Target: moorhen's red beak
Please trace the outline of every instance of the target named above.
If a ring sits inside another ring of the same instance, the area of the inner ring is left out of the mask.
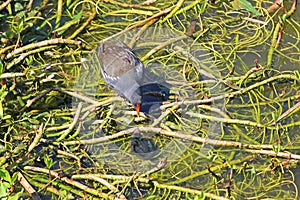
[[[137,104],[135,108],[137,113],[138,117],[140,117],[140,108],[141,108],[140,104]]]

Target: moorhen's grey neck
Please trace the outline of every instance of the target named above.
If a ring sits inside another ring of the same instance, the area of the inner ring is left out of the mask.
[[[132,103],[135,107],[139,116],[140,106],[142,101],[142,97],[140,88],[143,82],[144,66],[143,64],[131,49],[125,44],[121,42],[117,41],[108,41],[106,42],[102,42],[97,46],[96,51],[98,57],[100,62],[101,69],[101,73],[103,77],[105,82],[112,88]]]

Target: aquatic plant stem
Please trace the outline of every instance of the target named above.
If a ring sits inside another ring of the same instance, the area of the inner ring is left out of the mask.
[[[56,26],[57,28],[60,24],[60,22],[62,15],[63,0],[59,0],[57,1],[57,5],[56,20]]]
[[[83,29],[84,31],[84,27],[85,29],[95,17],[97,13],[96,10],[95,6],[92,6],[92,12],[91,12],[89,17],[86,22],[81,25],[72,35],[68,37],[68,39],[72,39],[76,37]]]
[[[143,25],[146,23],[155,19],[170,12],[174,6],[170,7],[146,19],[136,23],[136,24],[129,27],[111,36],[104,39],[103,41],[106,41],[116,37],[125,33],[133,29]]]
[[[293,74],[279,74],[281,75],[274,76],[249,86],[250,87],[243,88],[239,90],[232,92],[224,94],[206,99],[200,100],[186,100],[182,102],[177,102],[164,105],[161,106],[161,109],[165,109],[169,107],[172,107],[175,103],[178,104],[203,104],[213,102],[217,100],[225,99],[227,98],[231,98],[237,95],[240,95],[250,91],[253,89],[271,82],[282,79],[283,81],[284,79],[298,81],[300,80]]]
[[[31,196],[32,198],[34,194],[35,199],[34,197],[33,199],[37,200],[41,200],[41,199],[34,188],[31,185],[26,179],[21,172],[18,172],[18,180],[19,182],[23,187]]]
[[[198,4],[204,1],[202,0],[193,0],[195,1],[191,1],[193,2],[188,4],[190,5],[186,5],[188,6],[182,8],[175,13],[177,15],[185,12],[191,9],[197,5]]]
[[[249,151],[253,149],[259,149],[257,150],[266,149],[273,149],[274,147],[273,145],[263,144],[247,144],[239,142],[218,140],[195,136],[182,133],[179,132],[169,131],[160,128],[146,127],[139,127],[140,132],[150,132],[163,135],[166,136],[173,137],[200,143],[213,145],[215,146],[230,147],[234,147],[238,148],[242,150],[246,149],[250,149]],[[136,128],[131,128],[114,134],[98,138],[94,138],[90,140],[69,141],[63,142],[63,145],[67,145],[88,144],[95,144],[110,141],[133,133]],[[290,158],[296,159],[300,160],[300,156],[296,154],[293,154],[289,153],[285,154],[281,153],[280,154],[270,150],[267,155],[270,155],[279,157],[283,156],[285,159],[287,154],[291,157]],[[285,150],[285,147],[281,147],[281,150]],[[60,143],[56,143],[54,144],[58,144]],[[261,153],[263,154],[263,150]]]
[[[25,73],[17,72],[15,73],[3,73],[0,75],[0,79],[12,78],[21,77],[27,75]]]
[[[31,166],[26,166],[25,165],[24,170],[30,171],[39,172],[46,174],[50,174],[49,175],[64,182],[80,189],[90,194],[107,199],[114,199],[113,195],[110,195],[100,191],[96,190],[85,185],[79,182],[73,180],[64,176],[59,175],[57,172],[48,169]]]
[[[82,42],[80,41],[65,39],[61,38],[58,38],[54,39],[46,40],[36,43],[32,43],[22,47],[16,49],[10,53],[9,52],[6,56],[6,59],[9,59],[18,54],[30,49],[38,48],[40,47],[47,46],[55,44],[73,44],[78,46],[82,45]]]
[[[7,5],[13,1],[14,0],[7,0],[7,1],[2,3],[0,6],[0,11],[2,11]]]
[[[276,50],[278,46],[281,41],[281,40],[283,34],[283,30],[284,22],[295,12],[297,3],[297,0],[294,0],[291,8],[287,13],[280,17],[279,16],[278,22],[274,30],[273,35],[271,42],[270,48],[268,52],[267,63],[267,67],[271,67],[272,63],[273,54],[275,50]]]
[[[179,104],[174,104],[176,105],[172,106],[172,108],[168,109],[159,116],[161,117],[156,118],[151,125],[151,127],[154,127],[159,124],[162,120],[166,118],[166,116],[167,116],[179,107]]]
[[[182,5],[184,2],[184,0],[181,0],[177,1],[177,3],[173,9],[167,16],[163,18],[162,23],[163,23],[173,16]]]
[[[98,182],[103,185],[105,186],[114,193],[120,193],[120,191],[114,186],[104,179],[93,175],[94,174],[79,174],[81,175],[77,174],[79,175],[74,175],[71,177],[72,179],[91,180]],[[123,198],[125,198],[124,196]]]
[[[256,122],[254,122],[247,120],[232,119],[216,117],[215,116],[211,116],[198,113],[187,112],[186,114],[191,116],[193,117],[197,117],[203,119],[207,119],[213,121],[228,123],[239,124],[250,126],[262,128],[266,127],[267,126]]]
[[[244,151],[255,154],[268,155],[266,156],[277,157],[283,158],[290,159],[300,160],[300,155],[294,154],[287,152],[276,152],[272,150],[266,150],[262,149],[258,150],[250,149],[244,149]]]
[[[297,103],[292,107],[286,111],[277,118],[276,122],[275,122],[271,125],[274,125],[284,118],[290,115],[292,115],[290,114],[296,112],[300,110],[300,102],[299,102]]]
[[[32,54],[38,53],[41,52],[52,49],[56,46],[52,45],[49,45],[51,46],[46,46],[42,47],[26,52],[27,53],[22,53],[19,57],[14,59],[12,62],[8,63],[6,68],[7,70],[14,66],[19,64],[20,62],[24,61],[25,58]]]
[[[65,24],[62,26],[58,28],[51,32],[55,34],[57,33],[58,35],[60,31],[63,31],[68,29],[68,28],[78,24],[80,20],[81,19],[76,19],[78,20],[75,20]]]
[[[136,181],[142,183],[146,183],[153,184],[154,187],[163,189],[167,189],[172,190],[179,191],[195,195],[203,195],[208,198],[219,200],[229,200],[228,198],[216,195],[211,193],[193,189],[185,187],[170,185],[172,184],[165,184],[161,183],[158,181],[152,180],[148,178],[145,178],[137,176],[136,177],[132,176],[117,175],[101,174],[97,173],[99,174],[89,174],[96,177],[99,177],[112,180],[116,180],[128,183],[134,179]],[[77,175],[75,175],[71,178],[79,176]],[[82,176],[83,178],[85,177],[83,176]]]
[[[67,130],[65,130],[61,136],[56,140],[58,142],[64,139],[73,129],[77,123],[79,119],[80,114],[82,109],[82,103],[81,101],[78,105],[77,110],[74,117],[73,121],[70,125]]]
[[[133,48],[135,44],[138,40],[139,36],[143,34],[141,33],[144,33],[155,21],[155,19],[152,19],[152,20],[146,23],[134,36],[128,44],[129,47],[132,48]]]
[[[185,182],[185,181],[193,179],[203,175],[211,173],[209,172],[212,171],[217,171],[223,168],[229,167],[230,165],[234,165],[245,162],[245,161],[253,159],[254,156],[252,155],[248,156],[246,156],[240,159],[235,160],[228,162],[224,162],[223,164],[217,165],[201,171],[195,172],[192,174],[181,179],[169,182],[170,185],[179,184]]]
[[[111,4],[116,5],[123,7],[130,8],[136,8],[150,10],[159,10],[159,8],[151,6],[147,6],[136,4],[129,4],[125,3],[112,0],[105,0],[103,1]]]
[[[33,141],[28,148],[27,153],[31,152],[34,148],[35,147],[37,146],[41,138],[42,138],[44,126],[43,123],[42,123],[39,128]]]
[[[58,196],[58,197],[62,196],[62,190],[70,192],[68,193],[71,194],[75,194],[80,197],[84,198],[86,195],[86,193],[78,190],[76,190],[72,187],[69,186],[65,184],[62,184],[56,180],[52,180],[51,183],[51,185],[47,184],[42,184],[45,182],[49,182],[49,180],[47,179],[45,179],[39,176],[40,177],[29,178],[31,177],[26,176],[26,177],[31,184],[39,188],[42,188],[47,191],[53,194]],[[55,188],[59,185],[59,189]],[[97,200],[97,198],[94,199]]]
[[[181,35],[181,36],[174,38],[169,39],[171,40],[167,40],[167,41],[162,43],[149,51],[146,55],[141,58],[141,61],[144,61],[148,59],[152,54],[156,53],[156,52],[164,47],[169,45],[177,41],[178,41],[188,38],[188,36],[186,35]]]
[[[15,45],[11,45],[0,49],[0,55],[5,53],[7,51],[15,48],[17,46]]]
[[[48,89],[42,93],[36,96],[32,99],[27,101],[26,105],[20,110],[20,115],[28,108],[30,107],[36,102],[40,99],[45,96],[53,90],[51,87],[50,89]]]

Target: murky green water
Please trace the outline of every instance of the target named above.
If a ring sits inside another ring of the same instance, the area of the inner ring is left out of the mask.
[[[41,196],[56,198],[76,198],[85,196],[111,199],[121,192],[129,199],[137,198],[142,194],[143,198],[166,199],[201,199],[203,194],[212,199],[245,199],[250,198],[291,199],[298,198],[297,189],[299,185],[297,165],[299,148],[299,70],[299,10],[283,22],[281,40],[273,33],[280,19],[292,5],[285,2],[283,9],[258,17],[244,9],[235,11],[229,2],[207,1],[185,1],[178,9],[176,14],[163,23],[164,19],[168,18],[169,11],[152,21],[142,22],[168,8],[174,11],[176,2],[156,1],[149,5],[133,4],[138,2],[123,3],[112,1],[101,2],[85,1],[63,2],[61,21],[57,16],[57,2],[33,3],[31,12],[25,10],[27,3],[19,2],[1,11],[1,23],[5,29],[1,32],[3,73],[25,73],[19,77],[2,78],[1,125],[1,157],[5,158],[1,166],[12,174],[20,170]],[[122,41],[132,48],[145,65],[146,73],[145,85],[154,84],[168,93],[168,98],[153,104],[153,113],[148,113],[148,117],[137,117],[132,105],[106,85],[100,74],[100,64],[92,50],[104,38],[114,41]],[[145,157],[134,152],[133,145],[136,128],[142,133],[142,138],[155,153]],[[56,38],[80,40],[80,45],[68,41],[50,42],[45,46],[37,42]],[[267,13],[265,9],[273,3],[250,1],[261,12]],[[22,47],[28,44],[36,44],[34,48],[25,49],[14,55],[13,49]],[[38,133],[43,133],[35,146],[29,153],[28,148]],[[102,194],[80,187],[79,182],[104,193]],[[73,185],[60,177],[67,177],[77,182]],[[271,55],[274,40],[280,43]],[[58,172],[59,176],[47,174],[49,169]],[[18,185],[12,195],[21,190],[22,186]],[[57,194],[54,188],[58,188],[65,194]],[[105,179],[109,184],[102,182],[94,177]],[[72,23],[71,27],[58,29]],[[41,169],[29,169],[30,165]]]

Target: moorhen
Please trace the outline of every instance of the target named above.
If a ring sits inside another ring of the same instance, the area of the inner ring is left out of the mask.
[[[140,107],[142,100],[141,90],[140,88],[143,83],[144,69],[144,65],[136,55],[127,45],[122,42],[118,41],[103,41],[96,47],[96,53],[98,58],[100,62],[101,69],[101,73],[103,77],[105,82],[112,88],[117,91],[120,95],[126,98],[130,103],[134,105],[139,117]]]

